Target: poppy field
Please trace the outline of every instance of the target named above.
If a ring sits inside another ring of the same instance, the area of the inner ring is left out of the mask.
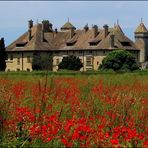
[[[122,74],[117,75],[112,75],[70,76],[43,76],[45,77],[24,76],[17,78],[10,77],[8,78],[1,77],[0,80],[0,147],[144,147],[148,147],[148,78],[146,75]]]

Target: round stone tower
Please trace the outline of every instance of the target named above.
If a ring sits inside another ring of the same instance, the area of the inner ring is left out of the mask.
[[[143,22],[142,21],[135,31],[135,41],[136,45],[140,50],[140,63],[142,63],[148,61],[148,31]]]

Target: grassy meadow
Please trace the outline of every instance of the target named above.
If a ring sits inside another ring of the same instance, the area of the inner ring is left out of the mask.
[[[66,72],[48,72],[48,74],[45,72],[16,72],[0,73],[0,147],[148,147],[148,87],[148,71],[139,71],[131,73],[96,72],[88,72],[82,73],[70,72],[64,71]]]

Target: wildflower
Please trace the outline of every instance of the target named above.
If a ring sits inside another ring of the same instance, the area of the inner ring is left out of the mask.
[[[112,145],[118,145],[119,143],[118,139],[111,139],[110,141]]]

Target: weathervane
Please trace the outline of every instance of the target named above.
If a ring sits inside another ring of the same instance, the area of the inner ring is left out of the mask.
[[[119,25],[119,19],[117,19],[117,25]]]
[[[143,18],[141,18],[141,23],[143,23]]]

